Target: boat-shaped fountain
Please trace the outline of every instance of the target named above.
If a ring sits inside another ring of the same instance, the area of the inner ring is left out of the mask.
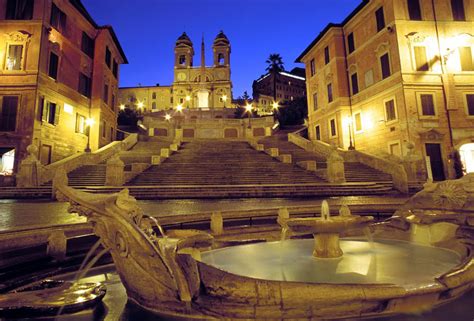
[[[181,316],[198,319],[305,319],[359,317],[405,313],[428,309],[453,300],[472,288],[474,284],[473,236],[474,218],[474,174],[458,180],[427,184],[424,190],[414,196],[386,222],[371,224],[370,218],[345,216],[307,220],[289,218],[279,222],[293,234],[313,234],[315,239],[294,239],[217,248],[212,235],[201,231],[163,231],[155,220],[144,215],[134,198],[128,195],[127,190],[111,195],[88,194],[65,186],[58,186],[58,197],[71,203],[70,211],[86,216],[92,224],[104,247],[110,250],[117,271],[126,289],[130,300],[147,309],[165,315]],[[364,227],[369,228],[374,238],[373,247],[363,238],[339,238],[339,233],[345,234],[349,228],[352,235],[361,235]]]

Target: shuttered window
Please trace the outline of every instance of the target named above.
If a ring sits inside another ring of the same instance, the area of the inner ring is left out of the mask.
[[[474,116],[474,94],[467,94],[466,97],[467,103],[467,107],[468,115],[470,116]]]
[[[90,98],[91,94],[91,79],[85,75],[81,73],[79,75],[79,80],[78,89],[79,93],[80,93],[85,96]]]
[[[42,111],[42,121],[53,125],[58,125],[59,122],[60,110],[59,106],[55,103],[45,100],[44,101]]]
[[[419,0],[407,0],[407,4],[410,21],[411,20],[419,21],[423,19],[422,18],[420,4]]]
[[[352,33],[350,33],[347,38],[348,45],[348,49],[349,53],[352,53],[355,49],[354,34]]]
[[[462,71],[474,71],[474,65],[473,60],[472,51],[471,47],[458,47],[459,51],[461,66]]]
[[[429,66],[427,58],[426,49],[424,46],[415,46],[414,49],[416,68],[417,71],[427,71],[429,70]]]
[[[332,84],[328,84],[327,87],[328,103],[332,102],[333,100],[333,93]]]
[[[388,52],[380,57],[380,61],[382,74],[382,79],[384,79],[390,76],[391,74],[389,58]]]
[[[387,122],[391,121],[396,120],[396,118],[395,103],[393,99],[392,100],[386,101],[385,104],[385,108],[386,120]]]
[[[58,70],[59,58],[55,53],[51,52],[50,54],[49,67],[48,74],[51,78],[56,79],[57,79],[58,74]]]
[[[8,20],[31,20],[33,16],[34,0],[7,0],[6,14],[5,19]]]
[[[18,100],[19,102],[18,96],[3,96],[0,115],[0,131],[5,132],[12,132],[16,130],[16,121],[18,110]]]
[[[358,93],[359,92],[358,77],[357,73],[353,73],[351,76],[351,80],[352,94],[354,95]]]
[[[421,94],[420,97],[422,113],[423,116],[435,116],[434,99],[433,95],[431,94]]]
[[[94,56],[94,48],[95,44],[93,39],[86,34],[88,33],[82,32],[81,49],[81,50],[91,58],[95,57]]]
[[[375,12],[376,18],[377,33],[378,32],[385,28],[385,21],[383,7],[381,7]]]
[[[321,140],[321,134],[320,127],[318,124],[315,128],[315,132],[316,140]]]
[[[53,3],[52,5],[51,12],[50,23],[52,27],[53,27],[60,32],[63,33],[66,31],[66,24],[67,18],[66,14],[62,11]]]
[[[451,6],[453,18],[454,21],[464,21],[466,20],[465,15],[464,4],[463,0],[451,0]]]

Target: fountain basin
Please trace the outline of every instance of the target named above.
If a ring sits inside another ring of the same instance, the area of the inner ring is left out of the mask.
[[[338,234],[351,229],[361,228],[374,221],[372,216],[353,216],[347,217],[337,216],[333,216],[328,219],[318,218],[293,218],[286,221],[288,228],[293,232],[301,234],[337,233]]]

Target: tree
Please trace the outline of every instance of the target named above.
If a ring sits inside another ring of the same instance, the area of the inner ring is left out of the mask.
[[[307,102],[306,97],[300,97],[288,102],[287,106],[282,106],[278,111],[278,118],[279,122],[282,127],[287,126],[295,125],[299,125],[303,124],[308,112],[307,107]]]
[[[119,127],[129,127],[133,129],[137,128],[137,122],[140,118],[141,117],[137,114],[136,110],[128,108],[123,109],[125,110],[120,110],[118,116],[117,122]]]
[[[281,56],[277,53],[271,53],[266,61],[268,65],[266,69],[266,71],[267,71],[272,74],[273,78],[273,97],[275,102],[277,101],[276,92],[276,84],[277,76],[279,72],[284,71],[284,64]]]

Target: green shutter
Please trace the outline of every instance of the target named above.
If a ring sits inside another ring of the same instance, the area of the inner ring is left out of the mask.
[[[40,101],[41,107],[41,120],[44,122],[48,122],[48,102],[43,98],[42,97]]]
[[[59,119],[61,107],[59,104],[56,104],[54,116],[54,125],[58,125],[59,121]]]

